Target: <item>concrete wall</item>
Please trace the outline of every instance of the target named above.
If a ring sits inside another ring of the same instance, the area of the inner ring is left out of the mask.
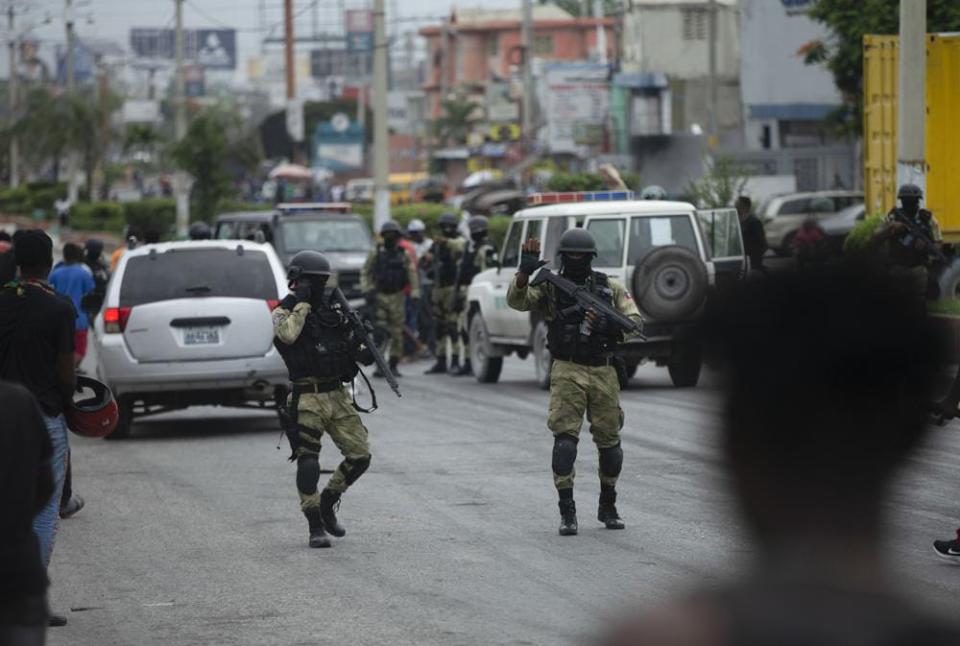
[[[652,5],[636,4],[625,14],[623,24],[623,72],[661,72],[671,77],[687,80],[707,76],[709,63],[709,39],[690,40],[684,39],[684,12],[692,8],[708,8],[708,2],[684,2],[686,3]],[[717,50],[718,54],[717,69],[720,76],[736,79],[740,72],[739,16],[735,7],[719,4],[718,9],[717,31],[718,39]],[[771,4],[774,0],[760,0]]]

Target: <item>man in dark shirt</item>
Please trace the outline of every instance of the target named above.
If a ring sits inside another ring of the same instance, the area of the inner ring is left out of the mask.
[[[59,503],[64,482],[68,444],[68,430],[63,413],[65,405],[72,398],[75,381],[74,359],[74,307],[69,299],[56,293],[46,280],[52,266],[52,240],[41,230],[18,231],[14,238],[14,254],[21,277],[0,287],[0,379],[18,383],[26,387],[38,401],[53,449],[52,466],[54,478],[54,494],[47,506],[34,518],[34,530],[39,538],[41,562],[44,568],[49,565],[56,530],[59,520]]]
[[[737,199],[736,206],[740,223],[745,252],[750,261],[750,269],[764,271],[763,258],[768,248],[763,223],[752,212],[752,200],[746,196],[741,196]]]
[[[24,387],[0,381],[0,410],[4,411],[4,422],[0,427],[0,644],[14,644],[24,646],[44,643],[47,620],[46,593],[48,581],[41,559],[39,541],[32,527],[33,517],[46,506],[53,490],[51,460],[53,451],[43,418],[35,400]]]

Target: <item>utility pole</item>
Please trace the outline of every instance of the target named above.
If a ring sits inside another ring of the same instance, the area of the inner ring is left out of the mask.
[[[901,185],[908,183],[914,184],[925,190],[925,173],[926,169],[925,152],[926,82],[926,34],[927,0],[901,0],[900,7],[898,142],[897,183]]]
[[[718,144],[719,131],[718,120],[718,84],[717,73],[718,21],[718,8],[716,0],[710,0],[709,6],[708,37],[709,98],[709,130],[708,145],[712,151]]]
[[[446,100],[449,89],[450,57],[449,36],[450,28],[449,26],[450,20],[448,16],[444,21],[441,28],[441,48],[440,97],[439,106],[442,113],[442,103]]]
[[[75,38],[74,23],[73,0],[66,0],[65,18],[66,34],[66,45],[67,49],[66,56],[66,79],[67,91],[71,93],[75,90]]]
[[[185,91],[183,25],[183,0],[174,0],[176,9],[175,29],[175,138],[178,143],[186,136],[186,102]],[[174,175],[174,187],[176,206],[176,228],[178,237],[183,238],[188,235],[190,217],[187,179],[183,170],[177,170]]]
[[[525,154],[531,154],[533,147],[533,109],[535,92],[532,75],[533,33],[533,17],[532,0],[523,0],[522,9],[521,40],[521,48],[523,55],[523,68],[522,73],[523,83],[522,132],[523,150]]]
[[[287,102],[296,99],[296,72],[294,56],[294,36],[293,13],[293,0],[284,0],[284,27],[285,49],[286,91]]]
[[[603,4],[603,0],[593,0],[593,15],[598,21],[596,27],[596,37],[597,61],[605,64],[608,62],[607,57],[607,48],[605,28],[603,21],[604,15]]]
[[[372,98],[374,135],[373,141],[374,157],[373,162],[375,193],[374,210],[374,224],[377,231],[390,217],[390,199],[388,181],[389,159],[389,143],[387,123],[387,45],[385,29],[385,0],[374,0],[373,7],[374,29],[373,94]]]
[[[15,10],[12,2],[8,5],[9,53],[9,88],[8,95],[9,125],[11,126],[15,123],[18,100],[17,41],[15,34]],[[18,141],[15,134],[10,137],[9,152],[9,183],[11,188],[16,188],[19,182],[18,173]]]

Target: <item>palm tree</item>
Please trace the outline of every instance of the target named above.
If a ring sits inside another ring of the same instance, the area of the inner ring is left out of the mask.
[[[444,114],[434,122],[434,131],[437,137],[443,142],[453,141],[457,146],[466,144],[472,121],[474,112],[480,108],[480,104],[474,101],[459,97],[445,99],[441,103],[441,108]]]

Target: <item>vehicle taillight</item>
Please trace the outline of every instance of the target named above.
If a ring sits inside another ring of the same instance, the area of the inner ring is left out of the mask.
[[[280,300],[274,299],[268,299],[266,302],[268,307],[271,312],[276,309],[279,305],[280,304]]]
[[[120,307],[118,308],[106,308],[103,312],[105,333],[121,333],[125,330],[132,308],[128,307]]]

